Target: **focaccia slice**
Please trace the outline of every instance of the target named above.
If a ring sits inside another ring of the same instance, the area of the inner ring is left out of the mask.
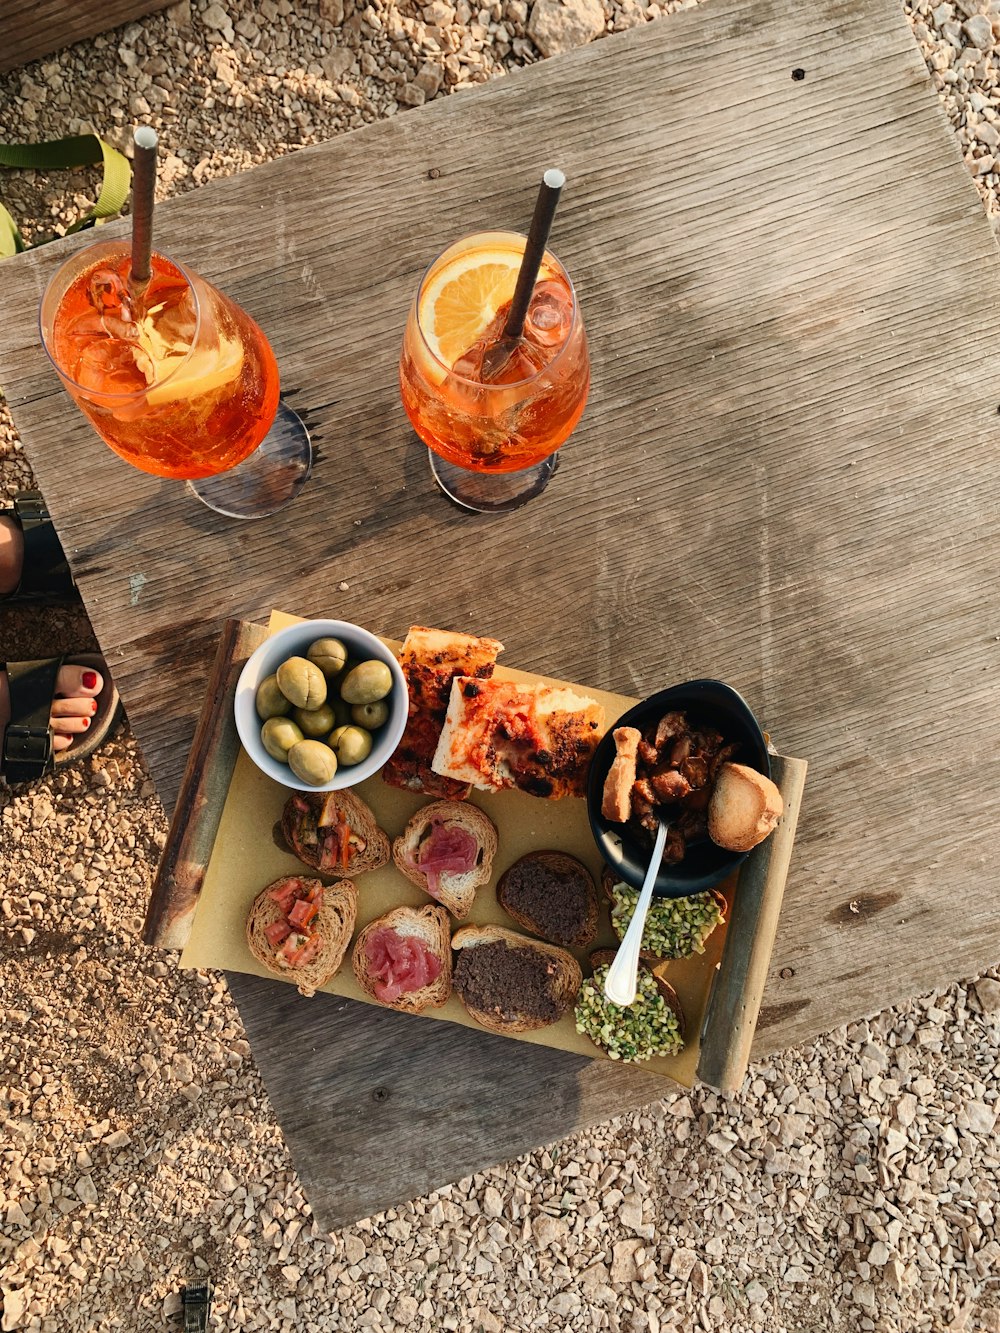
[[[469,783],[433,773],[431,766],[441,729],[446,717],[453,679],[460,676],[484,680],[491,676],[503,645],[498,640],[414,625],[408,632],[399,657],[409,690],[409,711],[407,725],[398,747],[382,770],[383,780],[391,785],[445,799],[462,800],[469,795]]]
[[[434,773],[492,791],[513,787],[539,797],[584,796],[589,763],[605,730],[605,714],[601,704],[566,687],[504,681],[457,678],[452,685],[448,711],[433,760]]]

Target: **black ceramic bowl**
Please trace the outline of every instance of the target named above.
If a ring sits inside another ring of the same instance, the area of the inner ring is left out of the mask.
[[[693,727],[709,727],[721,733],[727,743],[739,743],[739,750],[731,756],[733,762],[744,764],[770,777],[771,769],[765,737],[748,705],[737,691],[717,680],[701,679],[674,686],[654,694],[627,711],[609,729],[596,750],[589,773],[587,797],[590,825],[602,856],[621,881],[640,889],[649,863],[650,841],[642,842],[628,826],[605,819],[601,813],[603,786],[616,752],[612,730],[625,725],[643,731],[671,709],[684,712]],[[682,862],[662,866],[655,882],[654,897],[677,898],[711,889],[731,874],[749,853],[728,851],[706,838],[690,842]]]

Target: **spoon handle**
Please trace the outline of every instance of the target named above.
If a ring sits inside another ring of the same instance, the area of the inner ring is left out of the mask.
[[[624,1008],[632,1004],[636,995],[641,946],[646,917],[652,900],[652,891],[660,865],[669,825],[660,820],[651,857],[632,919],[609,970],[605,983],[604,994],[610,1002]]]

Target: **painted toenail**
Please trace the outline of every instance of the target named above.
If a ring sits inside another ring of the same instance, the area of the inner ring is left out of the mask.
[[[91,700],[91,712],[96,713],[98,705],[96,700]]]
[[[82,727],[85,729],[89,727],[91,719],[84,716],[81,720]]]
[[[96,686],[98,677],[96,671],[84,671],[82,675],[82,686],[87,689],[92,689]]]

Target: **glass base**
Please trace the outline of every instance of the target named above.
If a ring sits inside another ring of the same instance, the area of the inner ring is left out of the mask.
[[[293,500],[311,474],[312,448],[307,428],[299,416],[281,400],[272,428],[257,449],[238,466],[218,475],[187,482],[187,489],[210,508],[226,516],[242,519],[261,518],[277,512]]]
[[[428,449],[429,462],[433,476],[443,493],[456,504],[470,511],[488,513],[514,510],[542,492],[557,469],[559,457],[557,450],[537,465],[514,472],[489,474],[458,467]]]

